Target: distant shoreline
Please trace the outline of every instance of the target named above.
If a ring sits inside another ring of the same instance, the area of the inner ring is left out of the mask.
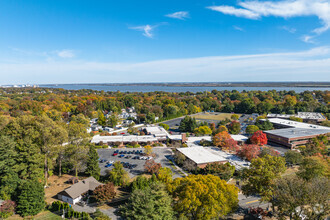
[[[314,88],[320,87],[324,88],[325,87],[330,87],[330,82],[225,82],[221,83],[213,82],[192,83],[186,82],[188,83],[81,83],[59,84],[38,84],[42,87],[46,86],[73,85],[97,86],[154,86],[175,87],[316,87]]]

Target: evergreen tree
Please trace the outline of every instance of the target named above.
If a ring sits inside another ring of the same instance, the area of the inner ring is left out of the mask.
[[[151,219],[158,220],[169,219],[174,219],[173,217],[174,213],[171,205],[172,199],[165,190],[165,185],[158,182],[152,182],[150,186],[140,190],[135,190],[131,195],[128,202],[120,208],[120,212],[123,217],[128,220],[138,220]]]
[[[43,210],[45,206],[44,197],[45,194],[43,185],[36,181],[26,180],[21,182],[18,188],[18,196],[16,212],[22,216],[24,217],[27,216],[33,216],[37,214]]]
[[[99,157],[97,152],[94,146],[90,146],[88,156],[87,162],[87,166],[86,173],[91,176],[92,176],[96,179],[99,180],[100,176],[100,168],[98,162]]]
[[[15,170],[16,163],[15,159],[17,156],[17,154],[15,150],[15,143],[13,140],[6,136],[0,136],[0,199],[7,200],[11,199],[16,190],[17,186],[19,180],[17,172]]]

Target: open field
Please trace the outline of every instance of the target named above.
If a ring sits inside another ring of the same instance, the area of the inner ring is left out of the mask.
[[[42,212],[35,216],[30,218],[26,217],[27,218],[23,218],[18,215],[14,215],[8,218],[8,220],[19,220],[26,219],[43,220],[59,220],[63,219],[59,216],[49,211],[46,211]]]
[[[202,114],[197,114],[191,117],[194,117],[195,119],[208,120],[214,120],[219,121],[227,119],[231,119],[229,118],[234,114],[228,113],[200,113]],[[240,114],[236,114],[240,116],[242,115]]]

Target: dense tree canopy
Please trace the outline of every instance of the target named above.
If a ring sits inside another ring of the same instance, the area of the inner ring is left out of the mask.
[[[199,219],[203,220],[212,219],[226,215],[235,209],[238,204],[238,188],[230,184],[216,176],[212,175],[190,175],[184,178],[176,178],[169,186],[169,190],[174,198],[174,210],[177,211],[180,216],[185,219]]]
[[[128,202],[120,208],[120,212],[122,217],[129,220],[142,220],[151,219],[158,220],[169,219],[174,219],[174,213],[171,205],[172,199],[168,194],[165,189],[164,185],[158,182],[153,182],[148,186],[143,189],[139,190],[135,190],[131,195]]]

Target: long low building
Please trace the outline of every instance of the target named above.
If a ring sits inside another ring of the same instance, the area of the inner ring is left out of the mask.
[[[326,135],[330,134],[330,128],[323,126],[288,120],[284,119],[276,118],[270,118],[269,121],[278,129],[274,130],[264,131],[266,134],[269,142],[276,143],[293,149],[299,146],[307,144],[309,140],[316,137],[320,135]],[[260,120],[265,121],[264,118]]]
[[[178,148],[177,150],[182,153],[185,157],[194,163],[197,167],[201,168],[205,168],[208,164],[215,163],[224,163],[228,162],[226,159],[218,155],[214,154],[213,154],[202,147],[189,147],[185,148]]]
[[[159,139],[152,135],[136,136],[138,135],[131,135],[123,136],[125,135],[111,136],[103,136],[97,135],[92,138],[91,143],[100,144],[100,143],[107,144],[111,145],[117,142],[121,142],[119,143],[124,144],[135,142],[140,143],[149,143],[147,142],[153,143],[158,142]]]
[[[329,134],[328,130],[320,129],[316,129],[294,128],[283,128],[285,129],[280,129],[265,131],[263,132],[267,134],[268,141],[280,144],[291,148],[292,149],[297,147],[298,146],[307,144],[309,140],[316,137],[320,135],[324,135]]]
[[[194,163],[197,167],[202,168],[206,167],[208,164],[217,163],[225,163],[229,162],[230,164],[235,166],[237,170],[239,170],[243,168],[249,168],[250,163],[243,160],[237,156],[232,154],[227,153],[217,148],[212,147],[208,147],[194,146],[196,147],[178,148],[177,149],[178,151],[182,153],[185,157]]]

